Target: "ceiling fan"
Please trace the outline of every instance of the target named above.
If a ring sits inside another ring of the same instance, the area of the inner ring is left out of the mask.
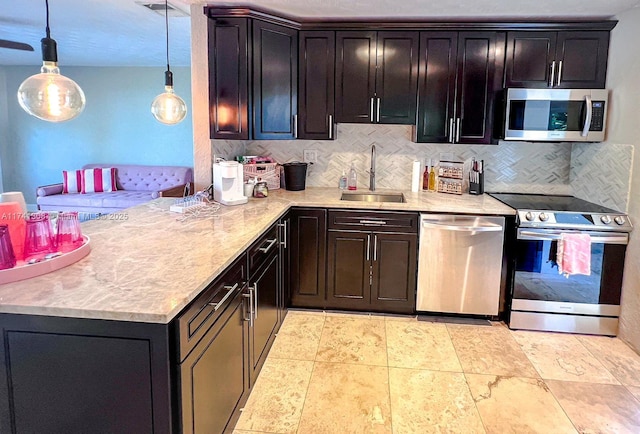
[[[8,40],[0,39],[0,48],[5,48],[21,50],[28,51],[34,51],[34,49],[31,45],[24,43],[12,41]]]

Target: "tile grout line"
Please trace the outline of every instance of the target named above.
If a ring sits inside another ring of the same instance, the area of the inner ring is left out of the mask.
[[[387,321],[385,318],[384,323],[385,341],[386,359],[386,363],[388,382],[387,392],[388,392],[389,405],[390,415],[389,413],[391,432],[392,434],[394,433],[393,418],[393,404],[391,396],[391,384],[390,371],[391,367],[389,365],[389,346],[387,328]]]
[[[556,402],[560,407],[565,415],[576,431],[577,432],[579,433],[580,431],[576,425],[576,424],[569,415],[558,398],[556,396],[551,388],[544,379],[541,379],[547,389]],[[588,384],[594,384],[592,383],[585,383]]]
[[[607,372],[622,385],[626,387],[626,386],[621,379],[616,376],[614,372],[612,372],[605,366],[604,365],[596,355],[596,354],[591,351],[589,347],[582,342],[582,340],[577,337],[575,338],[598,363],[600,363]],[[617,337],[613,338],[617,340]]]

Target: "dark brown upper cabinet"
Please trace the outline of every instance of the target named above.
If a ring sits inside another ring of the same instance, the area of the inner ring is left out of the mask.
[[[418,66],[418,32],[402,31],[337,31],[336,36],[336,122],[360,123],[415,124]]]
[[[521,31],[508,33],[507,38],[505,87],[546,88],[605,88],[609,38],[609,31],[566,31],[554,32]]]
[[[335,31],[300,31],[299,36],[299,108],[297,138],[318,140],[335,138],[335,100],[334,96],[335,90]]]
[[[295,118],[297,114],[297,90],[298,52],[297,30],[270,23],[254,20],[253,25],[253,105],[254,139],[295,139]]]
[[[210,107],[210,134],[212,138],[221,139],[233,139],[246,140],[250,139],[249,100],[249,26],[250,20],[245,18],[220,18],[208,20]]]
[[[274,24],[248,18],[223,18],[209,19],[210,109],[211,137],[218,139],[291,139],[295,137],[295,117],[297,113],[297,89],[298,53],[297,30]]]
[[[488,31],[489,32],[421,32],[420,37],[420,74],[418,82],[418,115],[417,124],[414,130],[414,139],[418,142],[445,143],[488,144],[494,142],[493,125],[493,110],[497,93],[502,87],[503,57],[499,56],[504,46],[504,33]]]

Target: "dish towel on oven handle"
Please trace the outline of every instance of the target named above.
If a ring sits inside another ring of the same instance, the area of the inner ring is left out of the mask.
[[[559,272],[568,278],[571,275],[579,274],[586,275],[590,275],[591,269],[591,240],[590,235],[578,233],[562,233],[558,243],[557,254],[557,261]]]

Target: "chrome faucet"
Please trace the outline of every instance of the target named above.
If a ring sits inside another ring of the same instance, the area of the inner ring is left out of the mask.
[[[375,178],[376,156],[376,148],[374,143],[371,148],[371,164],[369,172],[370,177],[370,181],[369,190],[371,191],[375,191]]]

